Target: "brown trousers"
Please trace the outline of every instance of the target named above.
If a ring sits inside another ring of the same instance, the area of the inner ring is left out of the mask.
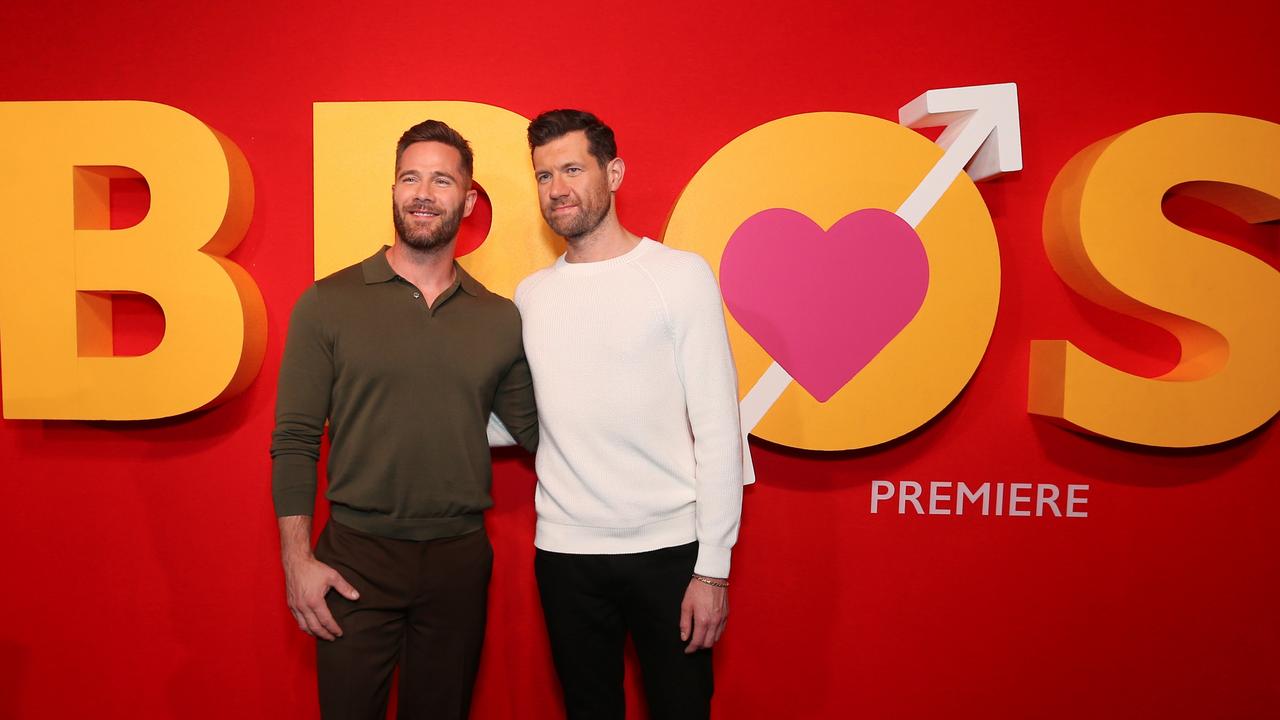
[[[382,720],[386,717],[389,691],[396,665],[400,668],[397,717],[403,720],[419,718],[467,719],[484,636],[488,587],[494,555],[485,530],[455,537],[424,541],[389,539],[356,531],[331,520],[323,531],[315,551],[316,558],[336,569],[359,593],[359,600],[351,601],[330,590],[325,600],[344,635],[333,641],[318,640],[317,667],[321,715],[326,720]]]

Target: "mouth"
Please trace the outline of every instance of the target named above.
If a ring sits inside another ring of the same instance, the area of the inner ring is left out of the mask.
[[[417,209],[410,210],[408,214],[413,217],[421,219],[428,219],[438,217],[441,212],[432,210],[419,208]]]
[[[565,204],[567,205],[562,205],[552,208],[552,212],[556,214],[565,213],[574,210],[576,210],[578,206],[575,204]]]

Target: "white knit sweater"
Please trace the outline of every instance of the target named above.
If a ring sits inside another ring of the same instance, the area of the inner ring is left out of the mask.
[[[538,478],[536,547],[549,551],[578,554],[616,554],[642,552],[698,541],[699,549],[695,572],[714,577],[728,577],[731,549],[737,537],[742,497],[742,455],[735,368],[730,354],[719,292],[710,268],[700,257],[645,238],[628,254],[600,262],[568,263],[563,256],[551,266],[527,277],[514,295],[522,315],[524,343],[534,382],[541,430],[536,462]]]

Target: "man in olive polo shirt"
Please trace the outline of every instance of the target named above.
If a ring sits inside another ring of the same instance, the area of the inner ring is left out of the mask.
[[[531,453],[537,446],[537,426],[530,374],[522,349],[520,316],[510,301],[489,292],[453,261],[458,226],[473,208],[472,153],[465,139],[442,122],[428,120],[407,130],[398,142],[393,198],[396,244],[309,286],[294,307],[280,373],[275,430],[272,437],[273,497],[279,524],[289,607],[300,629],[318,638],[317,671],[322,715],[327,718],[384,718],[392,672],[400,664],[398,707],[401,717],[463,718],[467,716],[483,638],[492,550],[484,531],[481,513],[493,504],[489,494],[491,471],[486,424],[492,410]],[[327,474],[331,517],[313,553],[310,542],[320,444],[327,420],[330,445]]]

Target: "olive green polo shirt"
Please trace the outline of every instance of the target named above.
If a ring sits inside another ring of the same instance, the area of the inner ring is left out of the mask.
[[[384,248],[366,260],[316,282],[303,293],[293,310],[279,376],[275,429],[271,441],[273,501],[278,516],[313,515],[322,435],[328,425],[327,495],[333,519],[355,529],[384,537],[421,540],[459,535],[481,528],[481,512],[490,507],[491,461],[485,426],[492,409],[524,447],[534,452],[538,435],[532,382],[522,346],[520,316],[511,301],[490,292],[455,263],[456,281],[429,307],[415,286],[396,274],[387,261]]]

